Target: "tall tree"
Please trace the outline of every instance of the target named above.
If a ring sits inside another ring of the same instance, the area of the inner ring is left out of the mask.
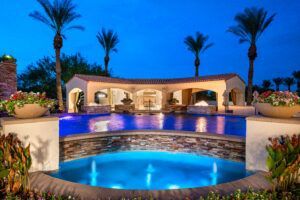
[[[237,25],[229,28],[228,31],[231,32],[239,37],[239,42],[242,43],[246,42],[250,44],[248,51],[249,65],[248,76],[247,99],[247,105],[251,105],[252,101],[252,89],[253,85],[254,65],[254,61],[257,56],[257,48],[256,44],[258,40],[262,34],[271,23],[274,20],[275,14],[274,14],[267,18],[268,14],[263,8],[258,9],[254,7],[252,8],[246,8],[243,13],[238,13],[234,18],[237,23]]]
[[[270,80],[263,80],[262,85],[263,90],[266,91],[270,90],[272,88],[269,88],[273,85],[272,84]]]
[[[51,98],[57,98],[56,93],[55,85],[56,85],[55,81],[56,77],[55,62],[56,61],[49,57],[45,57],[40,59],[35,63],[28,66],[26,70],[18,76],[18,89],[24,91],[30,92],[31,91],[37,92],[42,91],[46,92],[47,96]],[[63,96],[65,97],[65,83],[69,81],[75,74],[98,75],[104,75],[105,73],[101,65],[93,64],[88,63],[86,59],[85,59],[79,54],[69,55],[62,54],[61,58],[62,76]]]
[[[107,31],[103,28],[96,36],[98,40],[98,41],[103,48],[105,52],[104,61],[106,75],[110,74],[109,73],[108,70],[108,66],[110,59],[110,51],[117,52],[117,48],[116,47],[119,42],[119,39],[117,33],[112,30],[109,30]]]
[[[283,78],[279,77],[275,78],[274,77],[273,81],[276,87],[276,91],[279,91],[280,89],[280,85],[282,85],[284,80]]]
[[[190,51],[194,54],[195,58],[194,64],[195,66],[195,77],[198,77],[199,75],[200,57],[200,53],[202,53],[212,46],[213,46],[213,43],[211,43],[207,44],[209,38],[210,37],[206,35],[206,36],[199,32],[196,32],[195,38],[192,36],[187,36],[184,41],[189,51]]]
[[[72,22],[81,17],[75,10],[76,6],[72,2],[72,0],[55,0],[51,3],[47,0],[36,0],[42,7],[44,13],[37,11],[30,13],[30,16],[39,21],[45,24],[53,30],[55,34],[53,43],[55,51],[56,63],[56,89],[58,102],[60,111],[64,110],[62,91],[61,76],[61,64],[60,59],[61,49],[63,45],[64,32],[71,29],[76,29],[83,30],[84,28],[78,25],[71,25]]]
[[[295,84],[295,79],[291,77],[288,77],[284,79],[284,83],[287,87],[289,92],[290,90],[291,92],[291,86]]]
[[[296,71],[293,72],[293,76],[296,80],[297,84],[297,91],[300,96],[300,70]]]

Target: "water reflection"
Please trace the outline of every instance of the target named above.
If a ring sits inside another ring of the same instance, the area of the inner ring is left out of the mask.
[[[211,184],[214,185],[218,184],[217,183],[217,178],[218,172],[217,163],[215,162],[213,162],[213,169],[211,174],[212,182]]]
[[[226,117],[217,117],[216,120],[217,120],[216,125],[216,132],[214,133],[223,134],[224,134],[225,118]]]
[[[93,186],[97,186],[97,178],[98,174],[97,170],[96,161],[94,160],[92,160],[91,165],[90,181],[90,185]]]
[[[207,132],[207,119],[203,117],[199,117],[196,121],[196,130],[194,131],[199,132]]]
[[[151,185],[152,175],[154,171],[154,169],[152,165],[153,164],[148,164],[146,171],[147,172],[146,179],[146,184],[148,188],[151,188]]]
[[[188,131],[205,132],[221,134],[228,134],[241,136],[245,136],[246,128],[246,123],[245,118],[237,117],[203,115],[181,114],[162,114],[162,113],[153,115],[145,114],[141,115],[127,114],[119,114],[114,113],[107,115],[75,115],[71,117],[62,116],[59,121],[60,125],[60,136],[65,136],[79,133],[100,132],[104,131],[127,130],[149,129],[168,130],[181,130]]]

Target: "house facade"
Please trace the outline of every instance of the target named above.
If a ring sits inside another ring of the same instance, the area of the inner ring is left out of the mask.
[[[85,106],[109,105],[113,108],[117,105],[122,104],[122,99],[127,98],[125,97],[132,99],[135,110],[145,110],[149,109],[154,110],[164,110],[170,99],[174,98],[178,100],[178,104],[187,105],[193,105],[197,103],[196,94],[203,91],[207,91],[215,95],[215,102],[208,102],[216,105],[218,110],[221,111],[225,110],[225,106],[231,102],[231,106],[244,106],[245,98],[245,82],[236,74],[225,74],[186,78],[160,79],[132,79],[114,78],[101,76],[85,75],[77,74],[66,84],[67,104],[68,113],[77,112],[77,105],[80,97]]]

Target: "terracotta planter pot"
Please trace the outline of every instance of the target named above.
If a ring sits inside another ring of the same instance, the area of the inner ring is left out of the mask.
[[[46,114],[49,109],[47,107],[43,107],[37,104],[25,104],[24,107],[21,107],[15,106],[15,113],[14,117],[22,119],[37,118],[42,116]]]
[[[300,113],[300,106],[298,105],[290,107],[288,106],[272,106],[271,104],[267,103],[255,103],[254,105],[257,110],[263,115],[268,117],[281,118],[290,118],[297,114],[299,111]]]

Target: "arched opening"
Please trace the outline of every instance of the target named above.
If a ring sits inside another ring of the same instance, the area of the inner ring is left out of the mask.
[[[171,94],[171,97],[176,99],[178,100],[178,104],[189,105],[194,105],[200,102],[201,102],[205,101],[208,105],[217,105],[217,93],[213,91],[209,90],[202,89],[196,88],[190,88],[186,89],[175,91]]]
[[[209,90],[198,88],[186,88],[188,89],[184,89],[176,91],[175,91],[170,95],[171,97],[176,99],[179,105],[175,105],[178,107],[182,106],[181,107],[185,106],[185,110],[186,108],[188,113],[215,113],[218,109],[218,95],[216,92]]]
[[[114,108],[115,105],[118,105],[123,104],[122,100],[126,98],[128,98],[132,100],[133,97],[131,92],[128,91],[123,89],[117,88],[111,88],[111,104]]]
[[[136,108],[139,110],[160,110],[162,107],[162,92],[158,90],[152,89],[143,89],[145,90],[140,90],[136,92]]]
[[[78,113],[82,111],[82,107],[84,104],[84,92],[79,88],[74,88],[69,92],[68,97],[68,112],[73,113]]]
[[[115,105],[123,104],[122,100],[125,98],[129,98],[132,99],[132,94],[129,92],[125,90],[117,88],[109,88],[105,89],[102,89],[95,92],[94,97],[94,102],[89,104],[90,105],[111,105],[112,109],[114,109]]]
[[[99,91],[95,93],[94,98],[94,102],[97,104],[104,104],[104,102],[106,102],[108,96],[107,93],[100,91]]]

